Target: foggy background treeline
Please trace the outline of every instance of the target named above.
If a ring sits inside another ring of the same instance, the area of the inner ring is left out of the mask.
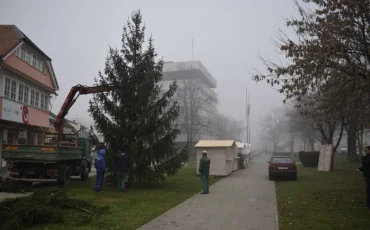
[[[366,0],[356,1],[310,1],[296,1],[296,7],[301,16],[287,20],[287,27],[291,30],[293,35],[289,35],[283,32],[275,39],[281,60],[276,62],[261,58],[268,72],[262,71],[254,76],[256,81],[264,81],[276,89],[286,97],[286,106],[273,108],[261,121],[261,126],[264,131],[260,141],[267,141],[271,144],[269,151],[305,151],[319,150],[319,144],[333,144],[334,154],[338,155],[339,149],[348,147],[347,156],[350,161],[357,161],[358,155],[363,154],[364,146],[369,145],[370,116],[369,112],[370,60],[369,50],[370,32],[370,19],[366,16],[370,6]]]

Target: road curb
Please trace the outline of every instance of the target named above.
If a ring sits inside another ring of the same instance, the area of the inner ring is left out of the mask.
[[[276,184],[274,181],[274,192],[275,206],[274,210],[275,214],[275,230],[279,230],[278,214],[277,204],[276,191]]]

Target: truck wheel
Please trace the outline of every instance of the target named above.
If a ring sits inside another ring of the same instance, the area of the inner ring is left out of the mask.
[[[66,187],[68,186],[70,182],[71,172],[69,167],[68,166],[64,168],[64,172],[61,179],[60,177],[58,180],[58,184],[62,187]]]
[[[81,169],[81,174],[80,176],[82,181],[84,181],[88,179],[89,177],[89,168],[85,166],[82,166]]]

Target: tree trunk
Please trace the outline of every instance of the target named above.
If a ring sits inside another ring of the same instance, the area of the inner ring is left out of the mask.
[[[295,140],[294,142],[295,139],[296,138],[292,137],[290,143],[290,153],[292,153],[293,155],[294,149],[294,144]]]
[[[364,116],[362,116],[362,120],[361,121],[359,134],[358,141],[359,145],[357,146],[360,148],[358,148],[360,156],[361,157],[363,153],[363,143],[364,127]]]
[[[331,157],[331,161],[330,168],[331,171],[334,170],[334,160],[335,152],[334,145],[333,147],[333,152]],[[327,142],[327,145],[333,145],[333,140],[333,138],[334,132],[330,132],[329,135],[329,136],[326,142]]]
[[[342,117],[341,122],[341,124],[339,136],[337,142],[333,147],[333,151],[331,159],[331,170],[334,170],[334,164],[335,154],[339,145],[341,141],[344,129],[344,121],[345,123],[344,117]],[[334,132],[332,135],[332,140],[333,138],[333,136]]]
[[[359,131],[357,135],[357,146],[360,156],[362,155],[362,146],[361,135],[361,131]]]
[[[315,139],[314,135],[309,137],[310,151],[314,151],[315,150],[315,146],[314,145]]]
[[[354,162],[356,159],[356,140],[357,124],[356,120],[352,118],[353,119],[350,119],[348,124],[347,143],[348,149],[347,151],[348,157],[351,162]]]
[[[274,154],[277,150],[277,144],[275,140],[273,143],[273,146]]]

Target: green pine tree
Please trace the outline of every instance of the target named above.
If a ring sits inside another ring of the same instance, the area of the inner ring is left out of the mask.
[[[179,115],[179,106],[173,97],[176,91],[177,86],[175,82],[171,83],[168,90],[164,91],[160,85],[162,78],[163,60],[156,61],[157,55],[154,48],[152,36],[146,44],[145,27],[142,22],[141,12],[136,10],[123,28],[122,43],[122,49],[110,49],[106,62],[104,74],[100,72],[98,77],[95,81],[97,85],[111,85],[109,92],[95,94],[90,102],[89,110],[95,122],[94,127],[97,132],[103,136],[107,150],[108,167],[113,164],[112,160],[115,153],[120,150],[128,150],[130,159],[129,185],[135,180],[139,182],[155,182],[165,179],[165,175],[174,175],[180,168],[182,163],[186,158],[186,153],[177,150],[174,141],[180,132],[175,123]]]

